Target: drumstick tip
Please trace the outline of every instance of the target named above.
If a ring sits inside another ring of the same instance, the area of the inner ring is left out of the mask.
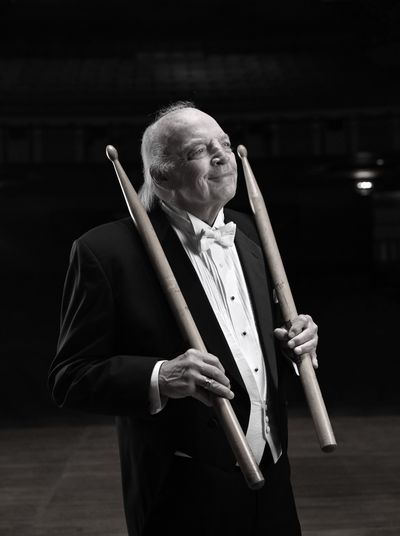
[[[240,144],[237,148],[237,152],[240,158],[247,158],[247,150],[245,146],[241,145]]]
[[[110,145],[107,145],[106,148],[106,154],[109,160],[113,162],[117,160],[118,160],[118,153],[114,146]]]

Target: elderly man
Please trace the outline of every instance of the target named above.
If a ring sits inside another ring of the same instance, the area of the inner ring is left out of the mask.
[[[160,113],[143,135],[142,148],[145,181],[140,194],[209,353],[188,348],[180,333],[132,222],[128,218],[92,229],[74,243],[64,291],[61,328],[57,355],[51,366],[49,381],[54,399],[60,406],[116,415],[120,451],[125,512],[130,536],[165,534],[183,535],[292,536],[301,534],[292,492],[287,454],[287,425],[282,385],[284,369],[292,367],[281,352],[294,355],[311,352],[316,367],[317,326],[308,315],[299,315],[289,332],[276,325],[275,311],[269,279],[251,217],[223,208],[235,194],[237,175],[236,161],[228,136],[214,119],[188,103],[178,103]],[[254,492],[247,488],[228,443],[211,407],[211,394],[230,400],[266,480],[264,488]]]

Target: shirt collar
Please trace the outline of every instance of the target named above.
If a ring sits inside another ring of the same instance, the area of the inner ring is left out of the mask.
[[[182,232],[189,243],[194,247],[197,245],[198,239],[201,235],[202,231],[210,229],[217,229],[224,225],[224,211],[222,207],[219,212],[212,227],[195,216],[184,210],[173,207],[162,200],[160,204],[163,211],[166,213],[167,217],[171,224]]]

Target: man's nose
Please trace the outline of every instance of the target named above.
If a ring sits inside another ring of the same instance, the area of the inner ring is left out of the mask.
[[[215,165],[223,165],[228,162],[228,156],[226,152],[222,146],[219,142],[215,142],[214,145],[214,150],[212,158],[212,164]]]

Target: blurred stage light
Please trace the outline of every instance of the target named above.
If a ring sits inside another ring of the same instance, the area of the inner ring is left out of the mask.
[[[358,181],[355,183],[356,191],[361,195],[367,195],[371,194],[372,190],[373,190],[374,186],[373,182],[370,180],[361,180],[363,181]]]
[[[363,180],[374,179],[376,175],[375,171],[371,169],[357,169],[359,170],[354,170],[352,174],[355,179]]]

